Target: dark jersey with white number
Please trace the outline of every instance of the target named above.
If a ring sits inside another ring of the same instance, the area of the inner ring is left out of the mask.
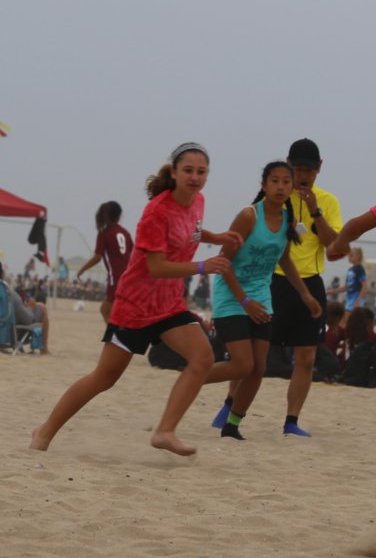
[[[100,255],[103,259],[106,268],[108,273],[107,278],[108,289],[109,287],[113,292],[122,273],[127,267],[133,246],[133,242],[130,234],[125,228],[118,224],[110,224],[105,229],[98,233],[96,243],[95,254]]]

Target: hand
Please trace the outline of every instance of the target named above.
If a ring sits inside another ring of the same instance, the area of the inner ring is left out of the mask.
[[[221,274],[225,273],[230,269],[231,265],[230,260],[222,256],[215,256],[204,261],[204,272],[209,274],[212,273],[217,273]]]
[[[299,187],[295,190],[297,190],[298,194],[302,200],[306,203],[308,210],[310,214],[314,213],[317,209],[317,203],[316,196],[312,190],[311,188],[305,187]]]
[[[258,302],[251,299],[248,304],[244,308],[248,315],[255,323],[260,324],[269,322],[271,320],[271,316],[267,313],[264,306]]]
[[[244,241],[242,236],[238,232],[234,231],[224,231],[226,232],[216,234],[214,239],[213,244],[223,245],[228,244],[234,249],[239,249],[242,245]]]
[[[350,250],[350,246],[348,243],[344,242],[337,241],[337,239],[336,239],[327,247],[326,251],[327,259],[330,261],[335,261],[344,257],[348,254]]]
[[[309,293],[306,294],[301,297],[303,301],[309,309],[313,318],[319,318],[322,314],[322,308],[319,302]]]

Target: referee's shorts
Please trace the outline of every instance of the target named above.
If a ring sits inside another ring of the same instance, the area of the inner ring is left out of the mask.
[[[326,295],[324,283],[320,275],[316,275],[302,279],[313,297],[315,297],[322,306],[323,312],[320,318],[312,318],[311,314],[308,308],[304,303],[298,293],[292,286],[285,276],[274,274],[273,277],[271,287],[273,310],[271,343],[276,345],[297,346],[313,346],[317,345],[324,340],[325,335],[326,313]]]

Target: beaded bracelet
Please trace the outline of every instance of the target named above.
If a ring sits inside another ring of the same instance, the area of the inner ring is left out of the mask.
[[[199,261],[197,265],[198,273],[198,274],[202,275],[205,274],[204,263],[204,261]]]
[[[241,306],[244,308],[246,307],[251,300],[248,296],[245,296],[240,302]]]

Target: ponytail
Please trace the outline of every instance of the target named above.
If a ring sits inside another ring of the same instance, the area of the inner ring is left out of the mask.
[[[261,188],[256,196],[253,201],[252,204],[254,204],[260,201],[265,197],[265,193],[263,189],[264,188]]]
[[[106,217],[106,203],[102,203],[99,207],[96,213],[95,217],[96,227],[98,231],[100,231],[104,229],[107,224]]]
[[[170,164],[166,164],[161,167],[157,175],[152,175],[147,179],[146,184],[146,190],[149,201],[166,190],[174,190],[176,185],[174,180],[171,175],[172,165]]]
[[[288,241],[291,241],[295,243],[293,244],[301,244],[301,240],[296,230],[295,225],[295,220],[292,203],[290,198],[288,198],[285,203],[287,211],[288,222],[287,237]]]

